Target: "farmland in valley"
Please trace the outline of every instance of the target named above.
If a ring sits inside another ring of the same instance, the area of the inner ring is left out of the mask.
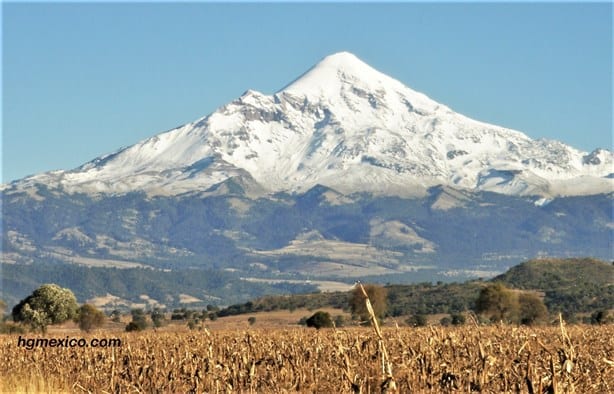
[[[312,329],[300,328],[250,328],[189,331],[185,329],[123,333],[106,330],[93,334],[75,334],[87,340],[112,336],[121,340],[121,346],[105,348],[35,348],[31,350],[18,346],[18,335],[0,335],[0,391],[44,392],[246,392],[270,393],[287,392],[419,392],[554,392],[601,393],[614,392],[614,326],[559,325],[543,327],[487,326],[468,324],[460,327],[426,327],[416,328],[388,326],[383,328],[381,341],[371,328]],[[35,339],[36,334],[21,335]],[[388,374],[386,359],[391,366]]]

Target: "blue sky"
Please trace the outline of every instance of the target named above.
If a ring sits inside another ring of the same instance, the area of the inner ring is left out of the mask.
[[[149,3],[77,3],[2,4],[2,183],[35,173],[57,169],[71,169],[91,159],[208,114],[251,88],[270,95],[287,84],[328,54],[348,50],[381,71],[469,117],[523,131],[531,137],[556,139],[587,151],[599,147],[612,148],[612,4],[549,3],[472,3],[462,4],[420,3],[362,4],[334,3],[300,4],[294,3],[244,4],[196,3],[171,4]]]

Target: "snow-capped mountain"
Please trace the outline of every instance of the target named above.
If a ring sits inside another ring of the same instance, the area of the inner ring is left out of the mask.
[[[143,190],[152,195],[171,195],[206,190],[231,178],[240,179],[253,190],[266,193],[279,191],[304,192],[319,183],[344,193],[362,191],[394,195],[424,195],[430,186],[443,185],[461,189],[484,190],[514,195],[540,195],[544,196],[597,194],[614,190],[613,153],[607,150],[597,150],[589,154],[556,141],[534,140],[520,132],[470,119],[370,67],[352,54],[343,52],[328,56],[296,80],[271,96],[249,90],[237,99],[205,117],[183,126],[157,135],[115,153],[100,157],[72,171],[55,171],[29,177],[12,184],[19,189],[38,183],[70,192],[120,193]]]
[[[213,297],[270,291],[270,280],[278,281],[283,290],[302,282],[375,278],[382,282],[429,281],[491,276],[534,256],[592,256],[612,261],[614,177],[612,151],[582,152],[556,141],[532,140],[523,133],[472,120],[380,73],[347,52],[329,56],[272,96],[250,91],[206,117],[92,161],[70,171],[55,171],[28,177],[0,187],[2,222],[0,263],[7,274],[2,283],[15,294],[34,283],[57,282],[64,287],[85,286],[88,297],[143,301],[143,295],[162,302],[182,303],[187,296],[207,302]],[[212,280],[199,291],[187,294],[171,294],[166,283],[194,282],[200,274]],[[153,294],[137,284],[154,272],[162,290]],[[126,274],[118,274],[117,268],[126,268]]]

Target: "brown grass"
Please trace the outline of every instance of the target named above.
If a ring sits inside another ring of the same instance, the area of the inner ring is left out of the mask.
[[[448,393],[454,392],[593,393],[614,392],[614,326],[561,326],[534,328],[504,326],[482,327],[467,325],[462,327],[380,328],[381,340],[370,327],[331,330],[251,328],[235,330],[213,330],[173,332],[111,333],[122,339],[123,347],[113,349],[87,348],[53,348],[28,350],[17,347],[17,336],[0,336],[0,392],[195,392],[219,393],[223,392],[266,393],[301,392],[331,393],[346,392],[378,393],[391,387],[384,387],[382,363],[385,348],[397,393],[419,392]],[[83,338],[101,337],[100,333],[91,335],[75,334]]]

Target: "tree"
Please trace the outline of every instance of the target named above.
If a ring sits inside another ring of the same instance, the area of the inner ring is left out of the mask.
[[[514,293],[501,284],[499,282],[482,288],[475,305],[475,309],[477,313],[487,316],[492,321],[499,321],[512,322],[517,320],[518,308],[518,300]]]
[[[371,284],[362,285],[368,296],[376,317],[380,319],[384,318],[387,310],[387,291],[385,287]],[[370,321],[370,316],[367,310],[365,297],[359,283],[351,293],[349,303],[353,319],[358,319],[362,321]]]
[[[306,321],[307,327],[313,327],[317,329],[328,327],[333,327],[333,322],[329,313],[322,311],[317,311],[310,317]]]
[[[101,327],[104,323],[106,318],[103,312],[98,309],[94,306],[86,303],[81,306],[78,310],[76,320],[81,330],[89,333],[91,329]]]
[[[518,296],[519,312],[519,323],[525,325],[532,325],[546,322],[548,317],[548,311],[542,300],[534,294],[526,293],[522,293]]]
[[[135,309],[131,310],[132,317],[132,321],[128,323],[126,327],[126,331],[141,331],[147,328],[148,325],[146,320],[146,316],[142,309],[138,308],[140,309]]]
[[[163,312],[160,308],[156,307],[150,312],[150,316],[154,327],[157,328],[161,327],[164,323],[165,317]]]
[[[59,324],[76,317],[78,306],[75,295],[69,289],[61,287],[55,284],[44,284],[37,289],[30,295],[21,301],[13,308],[12,312],[13,320],[17,322],[23,322],[30,325],[31,329],[40,329],[44,334],[48,325],[53,324]]]

